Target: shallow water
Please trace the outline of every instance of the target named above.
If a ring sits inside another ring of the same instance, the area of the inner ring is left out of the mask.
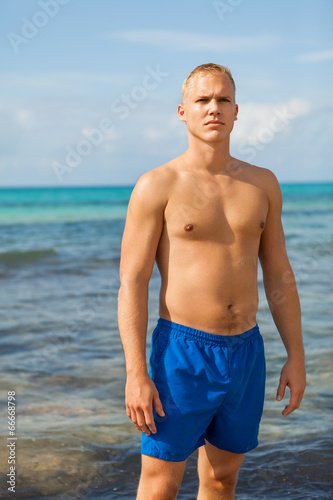
[[[116,307],[120,245],[130,188],[60,188],[54,189],[16,189],[0,190],[0,268],[1,286],[0,443],[1,498],[66,499],[135,498],[140,465],[140,441],[138,433],[128,420],[124,408],[124,360],[116,322]],[[260,301],[258,320],[265,343],[267,362],[266,400],[260,432],[260,446],[248,454],[239,475],[238,498],[242,500],[265,498],[272,500],[291,499],[333,499],[332,467],[333,463],[332,320],[333,185],[289,186],[283,187],[285,203],[283,217],[289,255],[297,278],[302,305],[304,338],[307,355],[308,384],[302,407],[285,420],[280,414],[286,403],[275,402],[279,373],[285,359],[285,352],[269,313],[259,273]],[[17,436],[16,457],[17,475],[15,496],[7,490],[8,452],[6,447],[8,434],[6,415],[8,391],[16,391],[16,428]],[[195,499],[197,490],[196,454],[189,461],[178,499]],[[155,268],[150,287],[149,338],[157,320],[159,277]]]

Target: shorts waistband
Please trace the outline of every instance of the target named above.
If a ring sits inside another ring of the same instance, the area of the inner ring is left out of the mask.
[[[259,328],[257,323],[253,328],[248,330],[241,334],[235,335],[224,335],[214,334],[199,330],[161,318],[158,318],[157,326],[167,329],[173,332],[178,332],[184,336],[191,338],[200,340],[212,345],[221,346],[231,346],[236,345],[242,343],[247,340],[249,340],[254,336],[260,334]]]

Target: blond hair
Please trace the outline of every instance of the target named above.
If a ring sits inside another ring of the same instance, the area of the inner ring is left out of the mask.
[[[182,85],[181,91],[182,93],[182,103],[184,103],[188,93],[190,87],[193,82],[193,78],[198,74],[202,73],[217,74],[226,74],[229,78],[231,82],[233,89],[233,98],[235,103],[235,98],[236,88],[235,83],[230,70],[228,67],[212,63],[206,63],[208,64],[203,64],[196,67],[185,79]]]

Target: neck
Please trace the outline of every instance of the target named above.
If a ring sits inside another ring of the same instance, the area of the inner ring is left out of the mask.
[[[205,170],[213,174],[218,172],[227,171],[230,167],[233,159],[230,154],[229,136],[226,140],[219,143],[208,143],[189,137],[189,147],[184,155],[190,164],[192,169]]]

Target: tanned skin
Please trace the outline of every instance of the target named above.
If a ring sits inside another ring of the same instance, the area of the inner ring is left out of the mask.
[[[255,326],[258,302],[257,266],[259,257],[263,272],[265,291],[272,315],[287,352],[287,361],[282,369],[276,399],[283,399],[287,385],[290,390],[290,399],[282,413],[285,417],[300,406],[306,383],[300,307],[294,275],[288,259],[281,220],[282,198],[279,184],[271,171],[238,160],[230,156],[229,140],[238,112],[230,79],[226,74],[199,73],[194,78],[185,100],[178,108],[179,119],[186,123],[190,147],[177,158],[143,175],[135,186],[130,200],[122,244],[120,273],[121,283],[119,294],[119,327],[125,355],[127,372],[126,399],[127,414],[139,430],[148,435],[156,432],[152,405],[160,416],[165,416],[156,387],[148,375],[146,357],[146,340],[148,316],[148,286],[155,260],[161,275],[161,283],[159,313],[162,318],[217,335],[239,335]],[[199,451],[200,500],[215,498],[233,499],[239,469],[245,455],[229,453],[207,443]],[[176,498],[185,468],[185,462],[169,462],[142,455],[142,472],[138,494],[138,500],[166,500]]]

